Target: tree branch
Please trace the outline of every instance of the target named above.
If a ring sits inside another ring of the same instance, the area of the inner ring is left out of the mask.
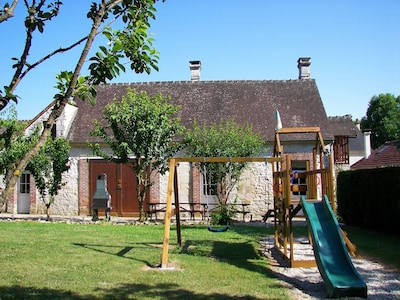
[[[4,22],[2,21],[7,21],[9,18],[14,17],[14,10],[18,2],[18,0],[13,0],[13,1],[10,7],[6,7],[3,9],[3,13],[0,14],[0,23]]]
[[[87,39],[89,37],[85,36],[73,44],[69,46],[64,48],[60,48],[52,52],[40,59],[34,63],[29,65],[29,67],[23,72],[22,73],[19,79],[21,80],[24,76],[26,76],[29,71],[33,69],[40,64],[49,59],[53,56],[59,53],[62,53],[68,51],[77,46]]]

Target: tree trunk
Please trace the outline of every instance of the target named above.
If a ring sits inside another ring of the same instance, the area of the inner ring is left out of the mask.
[[[46,206],[46,217],[47,215],[46,221],[50,221],[50,209],[51,203],[48,203],[44,206]]]

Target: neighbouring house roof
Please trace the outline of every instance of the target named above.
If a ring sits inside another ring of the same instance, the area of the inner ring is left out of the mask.
[[[387,142],[372,152],[368,158],[364,158],[360,160],[351,166],[351,169],[365,169],[387,167],[400,166],[400,140],[393,141]]]
[[[347,136],[353,138],[357,137],[357,130],[356,126],[352,120],[352,116],[350,115],[346,115],[344,116],[330,116],[329,119],[330,124],[331,128],[331,133],[335,136]]]
[[[81,143],[93,139],[88,135],[93,128],[94,119],[101,121],[102,117],[101,111],[105,105],[109,103],[115,98],[120,99],[126,92],[128,88],[146,91],[150,95],[161,93],[172,98],[170,102],[181,107],[180,115],[182,123],[189,129],[196,119],[200,124],[205,123],[216,122],[229,117],[240,123],[248,123],[268,141],[274,141],[275,111],[279,109],[283,127],[320,127],[325,140],[332,140],[333,136],[330,130],[330,126],[315,80],[282,80],[228,81],[202,81],[156,82],[100,85],[97,89],[97,105],[92,107],[89,102],[76,99],[78,111],[68,137],[72,143]],[[300,136],[290,136],[292,140],[315,139],[314,135],[308,137]]]
[[[349,136],[349,154],[352,155],[360,156],[364,155],[365,148],[364,145],[364,138],[363,134],[354,122],[351,115],[347,115],[343,116],[328,116],[329,120],[332,134],[335,136]]]

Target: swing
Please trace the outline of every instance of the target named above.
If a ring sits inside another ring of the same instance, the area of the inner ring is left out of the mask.
[[[208,231],[213,232],[217,232],[217,233],[221,232],[225,232],[230,228],[228,219],[225,227],[221,228],[213,228],[210,223],[210,213],[208,199],[208,188],[209,184],[207,178],[207,173],[206,169],[205,162],[203,162],[203,173],[204,179],[206,183],[205,193],[206,199],[207,210],[208,220]]]

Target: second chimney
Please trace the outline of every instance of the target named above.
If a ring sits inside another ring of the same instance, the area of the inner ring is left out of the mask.
[[[201,61],[190,61],[189,64],[191,75],[191,81],[200,81],[201,63]]]
[[[311,58],[307,57],[302,57],[298,59],[298,60],[299,78],[300,79],[304,80],[305,79],[310,79],[310,70]]]

